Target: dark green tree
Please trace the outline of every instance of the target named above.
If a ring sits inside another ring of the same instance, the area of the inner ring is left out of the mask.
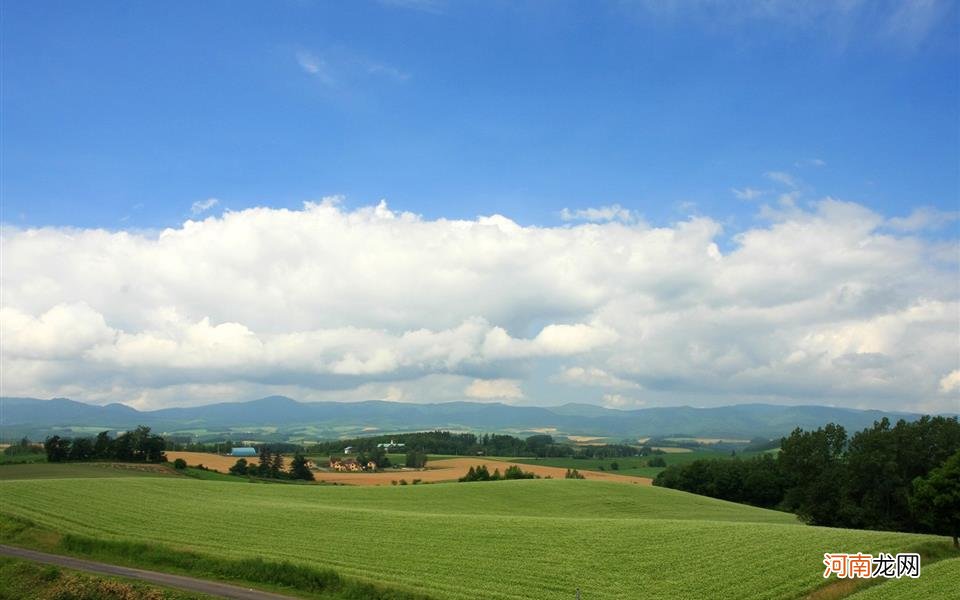
[[[797,428],[783,441],[778,461],[786,480],[785,507],[795,513],[807,522],[823,525],[836,525],[844,522],[841,510],[841,487],[845,473],[843,457],[847,444],[846,430],[841,426],[832,423],[809,433]]]
[[[255,474],[260,477],[270,477],[271,459],[271,455],[269,449],[265,444],[259,448],[258,464],[256,469],[256,473],[250,473]]]
[[[103,431],[97,434],[94,444],[94,457],[100,459],[107,459],[112,457],[112,441],[107,431]]]
[[[910,506],[918,521],[930,527],[932,531],[952,536],[954,548],[960,548],[960,450],[945,462],[941,467],[931,470],[926,477],[917,477],[912,484],[912,493],[910,497]]]
[[[295,454],[290,466],[289,472],[291,479],[296,479],[312,481],[314,480],[314,476],[312,472],[309,468],[307,459],[300,453]]]
[[[234,475],[242,476],[246,475],[253,470],[253,467],[249,467],[247,462],[245,458],[240,458],[229,468],[229,472]]]
[[[427,457],[426,453],[411,450],[407,452],[405,459],[405,466],[409,468],[422,468],[426,466],[427,461]]]
[[[187,467],[187,462],[182,458],[178,458],[174,461],[173,465],[175,469],[180,470],[185,470]]]
[[[88,460],[94,455],[94,445],[90,438],[75,438],[72,442],[69,453],[68,459],[72,461],[83,461]]]
[[[281,452],[275,452],[272,457],[269,468],[269,477],[277,479],[282,477],[284,469],[283,468],[283,458]]]
[[[47,455],[48,462],[62,462],[68,459],[70,447],[70,441],[59,436],[55,435],[46,439],[44,443],[44,448]]]

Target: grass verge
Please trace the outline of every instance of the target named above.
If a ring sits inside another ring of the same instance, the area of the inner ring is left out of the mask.
[[[211,596],[180,591],[112,577],[90,575],[67,569],[0,556],[0,600],[214,600]]]

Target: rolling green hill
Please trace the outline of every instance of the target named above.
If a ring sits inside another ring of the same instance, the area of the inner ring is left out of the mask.
[[[960,557],[941,561],[930,566],[921,568],[921,576],[916,579],[903,578],[898,580],[888,580],[852,595],[849,600],[930,600],[934,599],[949,600],[960,600]]]
[[[241,485],[176,478],[127,478],[0,481],[0,512],[26,518],[59,531],[112,540],[151,540],[172,547],[225,557],[261,557],[330,568],[351,577],[451,599],[480,598],[520,599],[572,598],[578,586],[584,599],[615,598],[796,598],[824,584],[821,561],[823,552],[903,551],[946,540],[929,536],[809,527],[798,524],[792,515],[757,509],[665,489],[576,480],[534,480],[376,488]]]

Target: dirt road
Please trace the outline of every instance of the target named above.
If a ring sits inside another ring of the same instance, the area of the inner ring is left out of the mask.
[[[295,600],[294,597],[256,590],[200,579],[132,568],[52,554],[44,553],[0,544],[0,555],[88,572],[129,578],[164,586],[236,600]]]

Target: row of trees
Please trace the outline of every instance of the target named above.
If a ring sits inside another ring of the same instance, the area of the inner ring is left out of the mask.
[[[461,482],[486,481],[508,480],[515,479],[533,479],[538,477],[534,473],[523,471],[518,465],[513,465],[506,468],[503,474],[497,469],[491,474],[485,464],[474,467],[470,467],[466,475],[457,480]]]
[[[539,434],[523,438],[508,435],[492,434],[451,433],[447,430],[366,437],[320,443],[309,448],[309,454],[329,455],[338,453],[346,446],[351,446],[362,452],[368,453],[376,450],[377,444],[392,441],[404,444],[406,449],[433,454],[467,455],[596,458],[607,458],[626,457],[656,453],[652,449],[620,444],[589,446],[576,446],[565,443],[558,443],[551,435]]]
[[[894,425],[886,418],[849,438],[843,426],[829,424],[814,431],[795,430],[781,441],[781,449],[777,456],[765,455],[747,460],[733,459],[695,461],[686,465],[669,467],[656,478],[655,484],[724,499],[794,512],[808,523],[829,526],[903,531],[934,532],[952,535],[956,546],[960,532],[960,424],[956,418],[925,417],[913,422],[901,420]]]
[[[295,454],[288,469],[284,469],[282,453],[273,452],[262,446],[257,464],[251,464],[244,458],[239,459],[230,467],[229,472],[234,475],[255,477],[271,479],[288,479],[314,481],[314,476],[308,465],[308,460],[300,453]]]
[[[405,460],[405,467],[410,468],[424,468],[427,463],[427,454],[419,451],[411,450],[406,453]]]
[[[133,462],[145,462],[158,463],[167,460],[164,454],[165,442],[163,437],[152,433],[149,427],[139,425],[136,429],[122,433],[112,439],[108,431],[101,432],[94,438],[65,438],[55,435],[47,438],[43,445],[49,462],[104,460],[113,460]]]

